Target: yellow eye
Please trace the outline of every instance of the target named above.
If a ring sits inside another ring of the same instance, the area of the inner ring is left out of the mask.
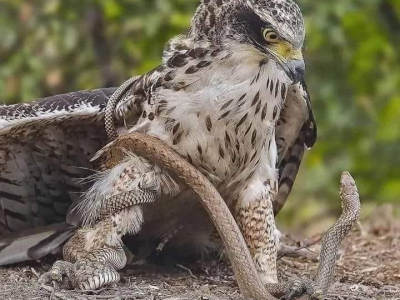
[[[277,43],[280,39],[278,34],[273,30],[269,29],[265,29],[263,32],[264,37],[267,42],[273,43]]]

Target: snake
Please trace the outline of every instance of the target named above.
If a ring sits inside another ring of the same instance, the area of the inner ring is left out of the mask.
[[[287,283],[263,284],[255,266],[242,234],[231,212],[226,203],[212,183],[190,163],[164,142],[154,137],[138,132],[132,132],[120,136],[103,148],[93,159],[104,158],[106,168],[112,168],[119,164],[125,156],[127,150],[132,151],[136,154],[156,164],[185,182],[199,197],[201,203],[209,215],[219,233],[231,263],[240,290],[245,299],[264,300],[277,300],[274,296],[287,294],[294,290],[307,293],[311,299],[323,299],[333,279],[337,253],[340,245],[343,240],[357,222],[360,212],[360,200],[356,184],[349,172],[342,172],[340,184],[340,195],[342,202],[342,214],[332,227],[327,231],[322,240],[322,246],[320,256],[320,264],[314,280],[299,280]]]

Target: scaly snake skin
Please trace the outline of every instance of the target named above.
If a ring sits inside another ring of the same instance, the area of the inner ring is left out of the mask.
[[[268,300],[275,299],[268,290],[276,294],[286,294],[290,288],[287,284],[276,284],[265,287],[257,272],[246,244],[237,224],[225,202],[215,188],[206,177],[162,141],[144,134],[135,132],[119,137],[103,149],[94,159],[101,157],[105,159],[107,169],[117,165],[123,158],[125,154],[124,150],[128,149],[162,167],[179,177],[199,195],[201,202],[209,214],[219,233],[230,258],[239,287],[243,295],[247,298],[259,300]],[[355,182],[348,172],[343,172],[341,180],[341,195],[343,211],[341,216],[338,220],[328,231],[324,238],[321,253],[321,263],[314,282],[305,280],[292,283],[296,285],[300,282],[312,298],[319,299],[324,296],[318,291],[326,292],[332,280],[338,247],[355,223],[359,215],[360,209],[360,202]]]
[[[105,120],[104,118],[106,133],[110,140],[115,140],[118,136],[117,131],[115,127],[114,120],[114,113],[117,105],[121,99],[126,93],[127,91],[135,81],[141,77],[141,76],[138,75],[133,77],[129,79],[120,86],[112,95],[108,100],[105,112]]]

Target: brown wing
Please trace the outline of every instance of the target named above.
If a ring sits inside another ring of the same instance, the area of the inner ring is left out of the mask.
[[[276,130],[276,139],[278,150],[278,162],[277,167],[279,171],[279,188],[277,196],[274,200],[274,209],[277,215],[284,205],[291,191],[299,169],[306,148],[310,148],[315,144],[317,137],[317,127],[311,106],[310,97],[305,82],[292,86],[288,93]]]
[[[63,222],[71,202],[78,197],[86,187],[78,182],[90,173],[90,159],[94,153],[104,145],[107,141],[102,122],[103,112],[108,98],[115,89],[103,89],[99,90],[77,92],[41,99],[29,104],[19,104],[0,107],[0,234],[7,232],[13,232],[41,225]]]

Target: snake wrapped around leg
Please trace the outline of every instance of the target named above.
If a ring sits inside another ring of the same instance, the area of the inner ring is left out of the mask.
[[[332,281],[338,249],[342,241],[357,221],[360,211],[360,203],[357,188],[354,180],[348,172],[342,173],[340,193],[343,211],[339,219],[328,231],[323,239],[319,269],[314,280],[299,279],[289,283],[282,283],[264,286],[256,270],[250,254],[243,237],[228,207],[216,189],[204,175],[163,142],[153,137],[140,133],[135,132],[121,136],[98,152],[94,160],[101,158],[106,162],[106,167],[111,168],[121,161],[127,150],[133,151],[137,154],[159,165],[181,179],[198,194],[204,207],[209,214],[220,235],[230,259],[241,292],[246,298],[258,300],[266,300],[277,299],[272,295],[286,295],[294,290],[299,293],[305,292],[313,299],[323,299]],[[295,292],[292,296],[298,296]]]

